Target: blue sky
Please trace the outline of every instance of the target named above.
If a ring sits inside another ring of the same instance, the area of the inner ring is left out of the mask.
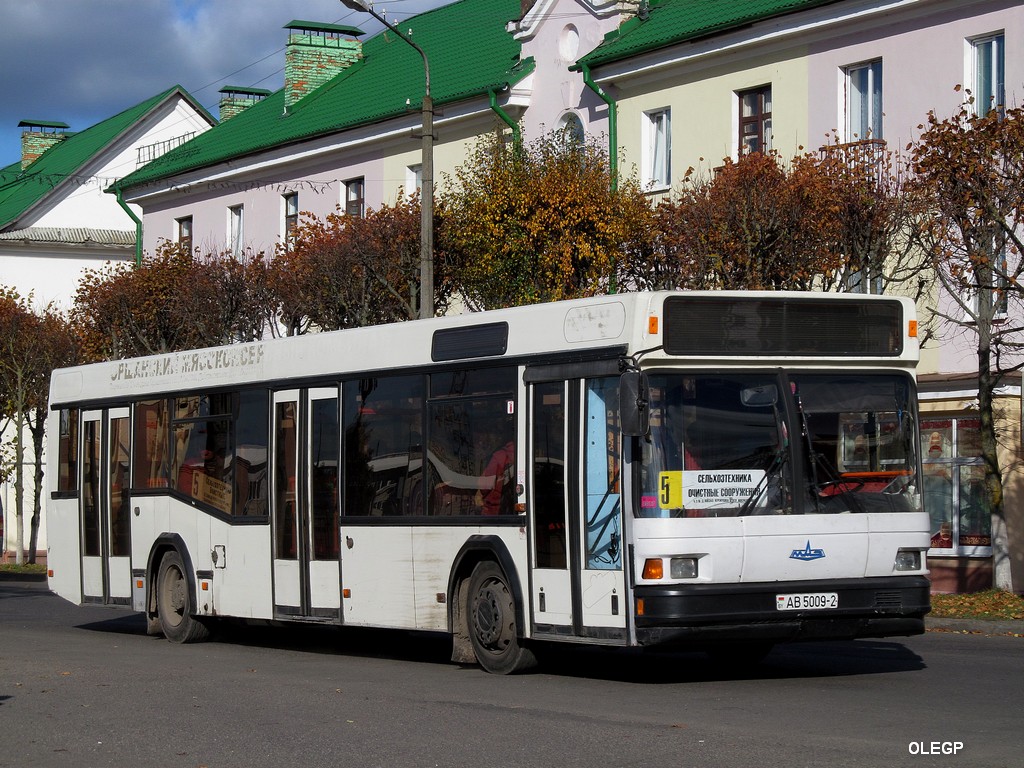
[[[2,0],[0,10],[0,167],[21,159],[19,120],[63,121],[74,131],[84,129],[177,84],[185,88],[216,117],[219,89],[226,85],[279,89],[283,84],[285,25],[295,19],[354,25],[373,35],[381,26],[367,14],[350,11],[337,0]],[[449,0],[394,0],[374,5],[390,19],[403,20],[423,10],[444,4]]]

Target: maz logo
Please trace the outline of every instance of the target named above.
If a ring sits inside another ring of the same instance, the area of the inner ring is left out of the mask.
[[[824,550],[815,548],[813,550],[808,539],[805,549],[797,549],[792,551],[790,558],[803,561],[811,561],[823,558],[826,556]]]

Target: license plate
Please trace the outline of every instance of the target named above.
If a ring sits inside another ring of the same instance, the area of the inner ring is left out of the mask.
[[[782,611],[793,610],[806,610],[833,609],[838,607],[838,593],[793,593],[791,594],[776,594],[776,609]]]

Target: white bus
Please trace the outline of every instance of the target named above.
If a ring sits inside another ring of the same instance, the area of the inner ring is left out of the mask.
[[[916,635],[929,608],[929,519],[923,511],[914,372],[918,354],[914,306],[906,299],[857,295],[739,292],[654,292],[611,296],[160,355],[59,370],[52,375],[48,475],[57,481],[47,509],[49,588],[72,602],[126,605],[146,614],[150,631],[181,643],[204,639],[218,617],[448,632],[453,637],[453,659],[503,674],[531,666],[537,646],[554,641],[626,646],[703,648],[710,652],[762,654],[780,641]]]

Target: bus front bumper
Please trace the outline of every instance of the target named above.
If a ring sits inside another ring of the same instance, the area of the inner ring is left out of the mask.
[[[702,645],[719,641],[787,642],[791,641],[916,635],[924,632],[924,616],[930,611],[930,583],[925,575],[841,580],[760,583],[756,584],[637,586],[634,592],[636,643],[642,646],[675,645]],[[792,608],[792,604],[802,602],[824,607]]]

